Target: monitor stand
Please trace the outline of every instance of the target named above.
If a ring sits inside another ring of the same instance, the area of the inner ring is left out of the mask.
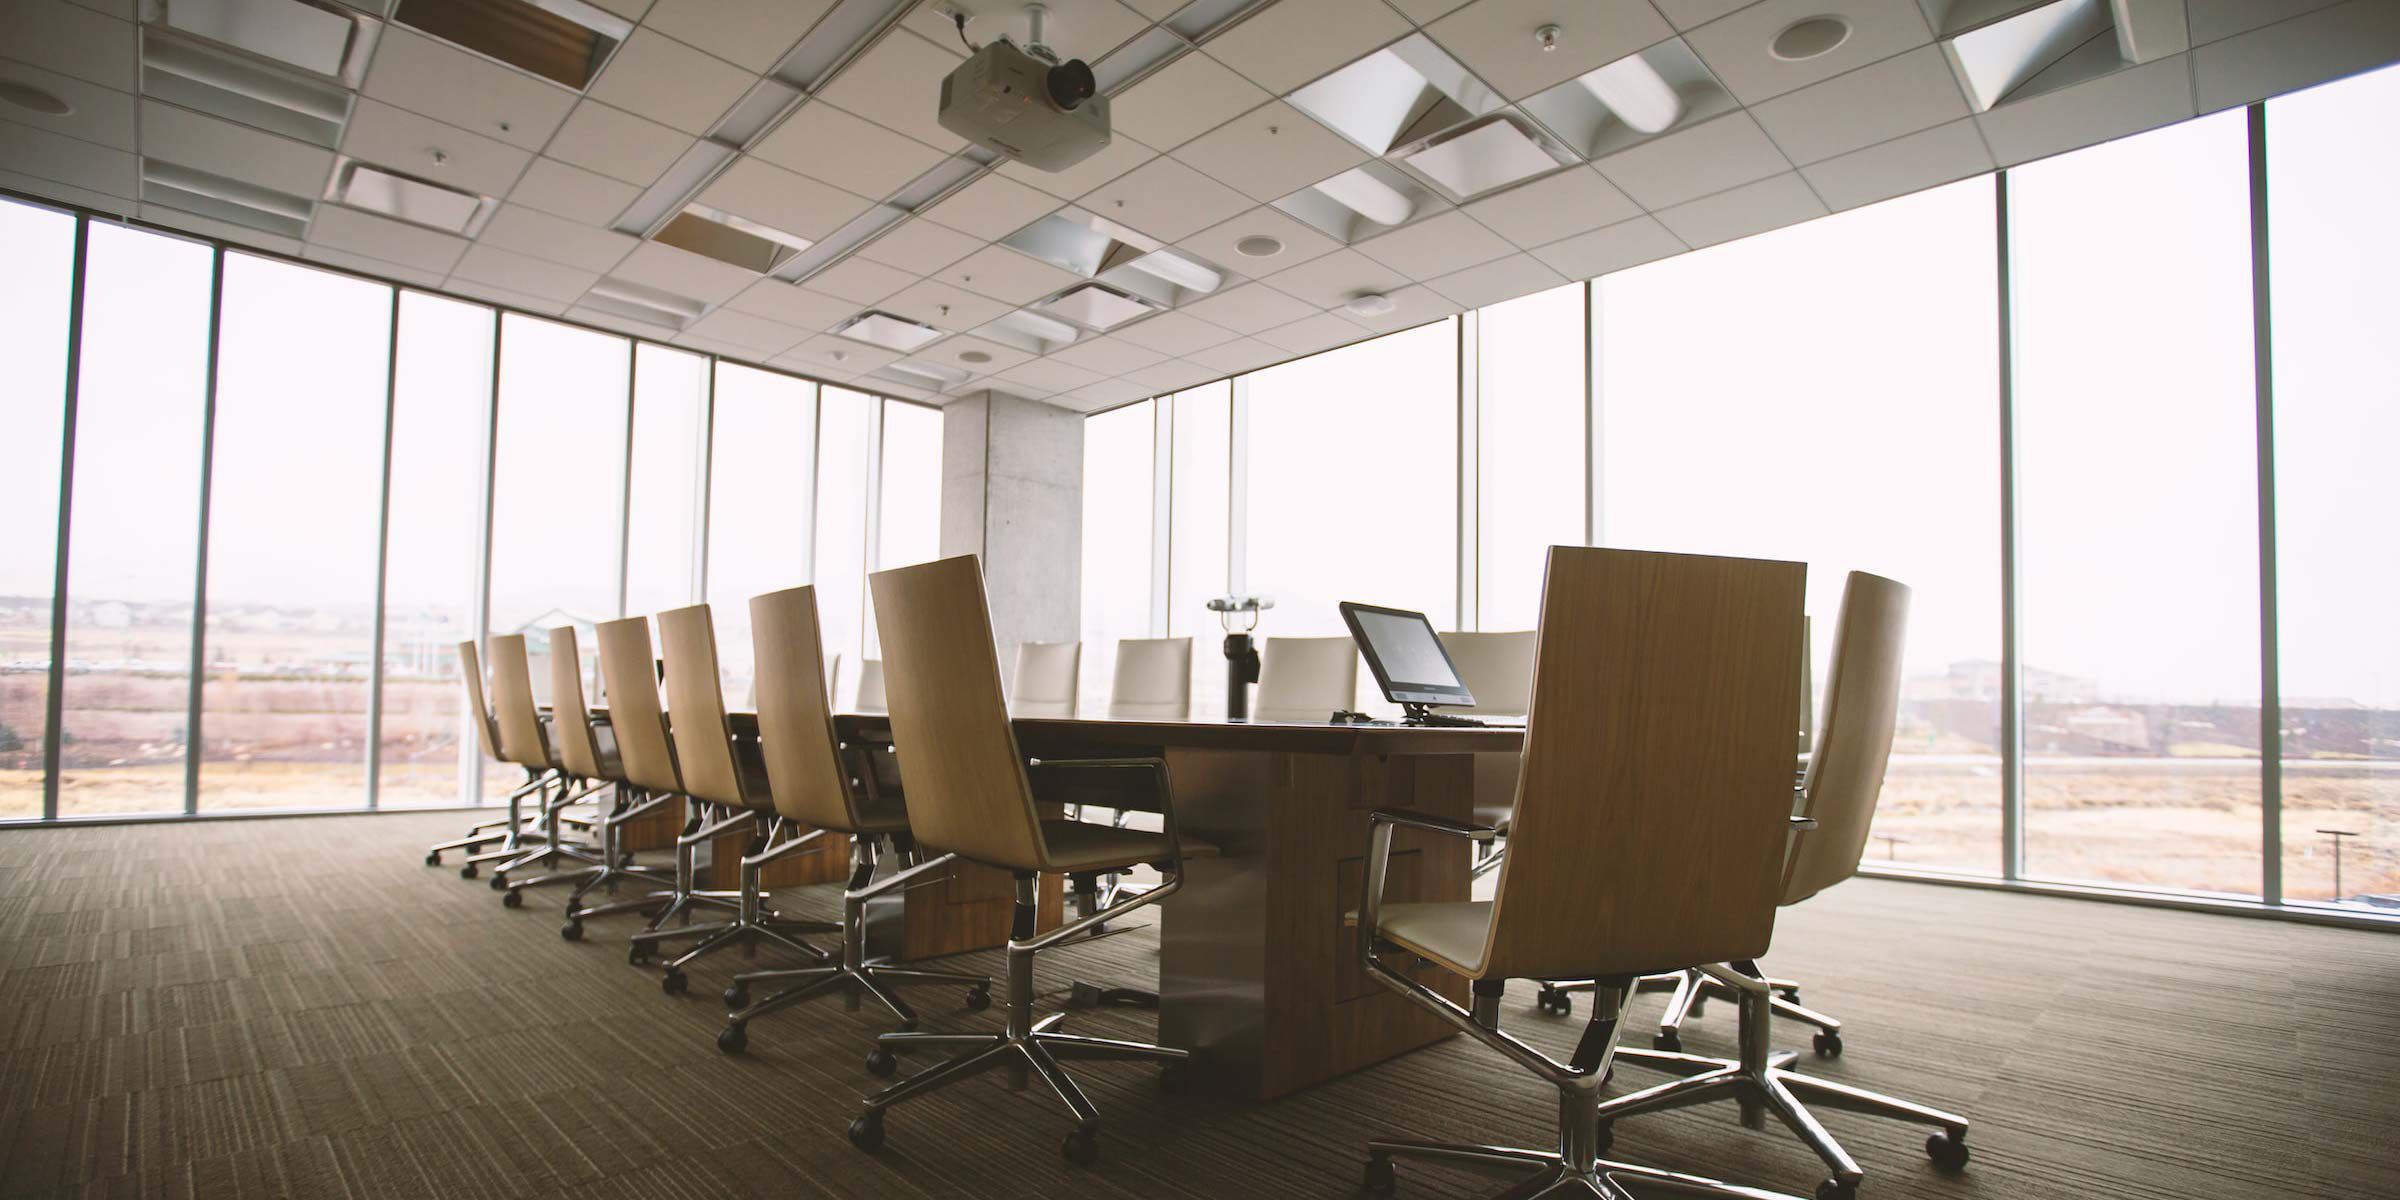
[[[1403,724],[1411,726],[1481,727],[1483,722],[1470,718],[1434,712],[1431,705],[1413,702],[1402,702]]]

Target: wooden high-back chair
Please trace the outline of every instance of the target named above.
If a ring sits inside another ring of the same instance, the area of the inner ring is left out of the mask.
[[[510,879],[511,892],[554,883],[574,883],[561,932],[568,940],[581,940],[583,920],[589,916],[654,907],[672,897],[672,893],[650,893],[640,900],[584,909],[581,901],[593,889],[625,877],[654,883],[672,877],[658,868],[632,864],[622,845],[622,826],[671,801],[671,792],[661,792],[637,803],[626,787],[630,783],[612,741],[604,742],[585,699],[578,639],[573,626],[560,626],[549,631],[552,742],[566,777],[584,784],[586,793],[609,784],[613,793],[592,821],[599,838],[598,856],[578,855],[590,865],[529,879]]]
[[[1185,720],[1190,717],[1193,641],[1192,637],[1119,640],[1107,711],[1113,719]]]
[[[513,789],[507,798],[508,818],[477,823],[469,834],[432,845],[424,858],[427,866],[441,865],[443,852],[454,849],[464,850],[469,858],[459,873],[465,878],[476,878],[481,862],[516,857],[525,840],[520,803],[525,795],[544,786],[549,774],[547,768],[539,771],[528,768],[526,781]],[[497,725],[485,697],[485,680],[477,642],[468,639],[455,645],[470,718],[483,755],[497,762],[510,762],[500,752]],[[482,847],[495,844],[500,848],[486,852]]]
[[[639,616],[599,623],[595,628],[601,674],[609,705],[610,724],[627,781],[644,790],[667,794],[682,794],[683,787],[660,698],[648,619]]]
[[[1324,722],[1337,710],[1348,710],[1356,701],[1358,654],[1354,640],[1345,636],[1336,638],[1268,637],[1261,651],[1261,672],[1251,712],[1253,718],[1263,721]]]
[[[476,640],[465,640],[456,644],[460,668],[474,725],[483,754],[496,761],[505,761],[499,749],[497,724],[485,696],[485,679]]]
[[[1019,645],[1011,711],[1020,716],[1071,718],[1075,715],[1079,692],[1080,642],[1037,643],[1027,642]]]
[[[559,765],[543,728],[532,687],[526,640],[522,634],[497,635],[490,639],[491,679],[499,758],[536,771],[547,771]]]
[[[1786,862],[1781,903],[1793,905],[1854,875],[1866,849],[1876,806],[1888,767],[1901,688],[1910,588],[1893,580],[1863,572],[1852,572],[1847,578],[1825,691],[1824,713],[1815,733],[1813,750],[1802,780],[1803,814],[1816,824],[1799,832]]]
[[[552,732],[561,765],[569,774],[584,780],[623,778],[614,754],[606,754],[596,737],[582,685],[582,663],[573,626],[554,627],[549,634],[552,705]]]

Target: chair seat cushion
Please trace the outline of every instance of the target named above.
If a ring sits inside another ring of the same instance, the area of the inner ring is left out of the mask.
[[[1490,901],[1465,901],[1461,902],[1387,903],[1379,910],[1380,937],[1463,976],[1477,977],[1485,950],[1493,905]]]
[[[1079,821],[1043,820],[1041,824],[1048,859],[1046,869],[1058,872],[1102,871],[1156,862],[1168,856],[1168,841],[1163,833]],[[1184,858],[1214,856],[1216,848],[1187,837],[1180,842]]]

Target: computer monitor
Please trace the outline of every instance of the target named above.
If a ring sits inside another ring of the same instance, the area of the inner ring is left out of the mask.
[[[1342,601],[1338,607],[1386,699],[1414,712],[1428,705],[1472,706],[1476,701],[1458,673],[1436,631],[1422,613]]]

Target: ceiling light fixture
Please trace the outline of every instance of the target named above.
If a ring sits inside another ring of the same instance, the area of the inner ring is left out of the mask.
[[[1388,295],[1377,293],[1365,293],[1349,299],[1343,306],[1344,310],[1354,316],[1365,318],[1379,317],[1390,313],[1397,307],[1396,302]]]
[[[1161,250],[1134,259],[1127,265],[1176,286],[1201,293],[1213,293],[1223,284],[1223,277],[1220,273],[1176,254]]]
[[[1805,61],[1829,53],[1845,43],[1852,31],[1848,21],[1839,16],[1823,15],[1798,20],[1777,34],[1770,44],[1771,53],[1777,58],[1786,61]]]
[[[359,30],[358,21],[346,11],[297,0],[178,0],[163,7],[162,22],[171,28],[325,76],[341,77]]]
[[[942,364],[902,360],[890,364],[877,374],[894,373],[933,383],[937,388],[962,382],[972,376],[970,372]]]
[[[54,116],[70,115],[75,111],[74,106],[62,97],[32,84],[14,80],[0,79],[0,101],[40,114]]]
[[[1075,288],[1039,305],[1044,312],[1058,315],[1091,329],[1103,331],[1153,311],[1152,306],[1138,299],[1102,286],[1087,284]]]
[[[485,197],[362,162],[344,161],[337,169],[331,198],[350,206],[455,234],[469,235],[489,207],[496,206]]]
[[[1314,185],[1316,190],[1369,220],[1385,226],[1397,226],[1406,222],[1415,208],[1409,197],[1360,168],[1353,169]]]
[[[933,327],[877,311],[868,311],[833,331],[836,335],[904,353],[913,351],[944,336],[942,331]]]
[[[1628,126],[1645,134],[1659,133],[1672,126],[1681,115],[1682,105],[1675,88],[1640,55],[1636,54],[1606,65],[1580,77],[1581,85]]]

